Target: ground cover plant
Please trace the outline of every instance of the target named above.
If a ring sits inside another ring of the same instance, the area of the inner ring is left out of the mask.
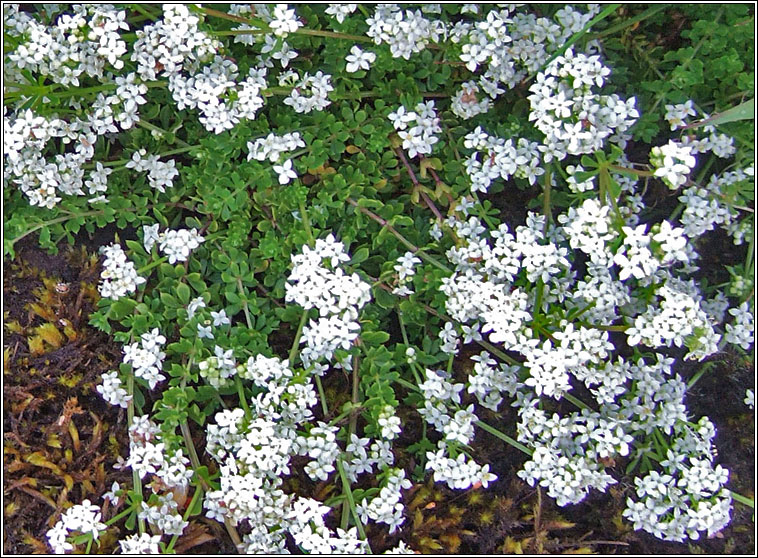
[[[719,536],[739,512],[751,522],[753,478],[735,479],[716,448],[724,427],[689,407],[690,397],[729,362],[737,370],[750,371],[754,339],[753,6],[699,6],[539,5],[189,5],[51,5],[33,7],[4,4],[4,255],[10,258],[33,236],[46,251],[98,237],[96,257],[76,251],[76,304],[67,282],[41,278],[26,323],[19,308],[3,329],[25,339],[29,359],[96,338],[110,353],[89,355],[84,376],[69,368],[56,382],[75,393],[44,441],[67,465],[58,465],[46,451],[26,452],[23,413],[40,411],[29,388],[12,391],[12,436],[6,435],[5,473],[44,468],[63,483],[43,487],[29,474],[12,485],[49,506],[42,542],[30,535],[24,543],[44,552],[174,553],[224,539],[221,551],[337,553],[458,551],[478,528],[482,551],[549,551],[597,549],[591,542],[552,543],[546,533],[575,526],[561,517],[540,518],[543,498],[565,513],[599,497],[614,501],[616,528],[680,544]],[[511,537],[524,518],[504,491],[536,493],[530,541]],[[748,373],[726,394],[752,422],[753,385]],[[6,347],[6,379],[19,371],[18,344]],[[95,397],[103,408],[86,416],[78,400]],[[454,501],[461,496],[482,514],[474,520]],[[83,451],[78,428],[86,419],[93,435]],[[114,432],[107,448],[101,444],[106,415]]]

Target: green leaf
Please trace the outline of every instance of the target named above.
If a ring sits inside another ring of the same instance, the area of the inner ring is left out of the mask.
[[[355,251],[349,263],[355,265],[361,263],[367,259],[369,254],[369,251],[367,247],[362,247]]]
[[[366,331],[361,334],[361,338],[364,343],[371,345],[381,345],[387,342],[390,337],[389,333],[381,331]]]
[[[186,305],[190,302],[191,291],[188,285],[184,283],[180,283],[176,288],[176,293],[178,298],[182,305]]]
[[[390,293],[383,289],[377,286],[373,288],[374,298],[377,304],[381,307],[387,309],[393,308],[396,303],[396,297]]]
[[[696,128],[707,125],[717,126],[725,123],[743,120],[754,119],[754,115],[755,103],[754,98],[742,103],[725,111],[712,116],[704,120],[681,127],[681,129],[689,129]]]

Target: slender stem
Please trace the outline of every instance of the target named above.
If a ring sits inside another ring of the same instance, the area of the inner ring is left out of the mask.
[[[741,495],[733,491],[728,491],[732,494],[733,499],[753,509],[755,509],[754,500]]]
[[[214,9],[204,7],[200,9],[208,15],[240,23],[258,26],[261,29],[251,30],[238,30],[216,33],[225,35],[238,34],[258,34],[271,32],[270,26],[262,20],[258,19],[252,19],[225,13]],[[374,43],[371,38],[364,36],[353,35],[331,31],[309,29],[301,27],[294,31],[293,34],[348,40],[353,42]]]
[[[144,120],[138,120],[136,123],[137,125],[146,129],[160,134],[164,136],[170,134],[167,131]],[[191,148],[192,146],[175,136],[176,142],[181,145],[185,148]]]
[[[543,214],[545,218],[545,222],[543,228],[543,234],[547,235],[548,228],[549,224],[553,221],[551,201],[552,165],[548,164],[546,169],[543,190]]]
[[[422,190],[420,192],[421,197],[429,208],[435,215],[439,222],[442,222],[444,219],[442,215],[439,210],[432,201],[427,194],[427,193]]]
[[[323,414],[325,419],[328,417],[329,413],[328,406],[325,393],[321,379],[319,375],[315,375],[315,381],[319,395],[320,400]]]
[[[354,499],[349,481],[343,467],[342,460],[342,455],[336,461],[337,467],[343,486],[343,490],[345,494],[357,528],[360,535],[361,539],[365,540],[368,547],[368,554],[372,553],[367,539],[365,531],[359,516],[358,515]]]
[[[351,401],[354,409],[359,405],[359,370],[360,358],[358,354],[355,354],[353,360],[352,383],[352,388]],[[348,443],[352,440],[352,435],[356,432],[358,413],[351,413],[348,425],[348,432],[347,437]],[[342,513],[341,526],[342,530],[347,530],[350,508],[347,499],[343,504],[343,509]]]
[[[137,275],[141,275],[167,261],[168,257],[164,256],[155,261],[148,264],[137,270]]]
[[[299,344],[303,329],[308,318],[308,310],[303,310],[296,334],[288,356],[288,362],[290,367],[294,366],[295,359],[297,358]]]
[[[245,317],[247,326],[249,329],[253,329],[253,322],[250,314],[246,296],[242,282],[241,277],[237,277],[236,280],[237,282],[238,292],[243,303],[243,310]]]
[[[385,227],[411,251],[429,263],[448,273],[452,273],[453,271],[433,257],[428,255],[419,248],[410,242],[384,219],[364,207],[360,207],[356,201],[349,197],[346,201],[355,207],[360,211],[384,227]]]
[[[576,406],[581,409],[590,409],[590,407],[582,401],[571,394],[567,392],[562,395],[567,400],[572,403]]]
[[[596,23],[604,19],[617,10],[622,4],[610,4],[601,12],[591,20],[580,30],[573,35],[565,44],[548,59],[536,73],[523,81],[525,82],[532,78],[538,73],[542,71],[557,58],[565,53],[570,47],[587,34],[588,30]]]
[[[189,504],[186,509],[183,519],[185,522],[189,519],[192,509],[196,506],[197,502],[203,495],[203,489],[200,487],[196,487],[195,491],[191,500]],[[166,549],[166,554],[170,554],[176,542],[179,539],[179,535],[173,535]]]
[[[310,243],[312,247],[315,243],[315,239],[313,234],[309,217],[308,213],[305,206],[304,202],[300,201],[299,204],[299,208],[302,218],[304,227]]]
[[[607,168],[613,171],[621,173],[631,173],[643,177],[654,177],[654,171],[648,171],[631,168],[613,164],[609,164]]]
[[[94,210],[81,213],[71,214],[40,223],[34,226],[17,237],[11,240],[11,244],[13,245],[27,236],[47,226],[62,222],[79,217],[84,217],[103,214],[105,210]]]
[[[591,40],[598,39],[607,36],[631,26],[632,26],[670,7],[670,4],[659,4],[649,8],[640,14],[631,18],[626,18],[620,23],[610,27],[601,32],[592,33],[587,36]]]
[[[419,182],[410,164],[402,150],[403,149],[397,148],[392,149],[400,159],[409,175],[410,178],[414,186],[419,186]]]
[[[127,393],[129,397],[127,408],[127,417],[129,427],[133,424],[135,415],[134,408],[134,381],[135,375],[133,371],[127,377]],[[138,472],[133,467],[132,472],[133,490],[141,501],[143,497],[142,490],[141,479]],[[143,519],[138,518],[139,532],[141,534],[145,533],[145,524]]]
[[[247,401],[244,391],[244,387],[241,379],[239,375],[235,375],[235,383],[239,399],[245,415],[246,419],[252,420],[252,413]]]
[[[184,420],[180,425],[180,429],[187,449],[192,466],[195,470],[199,469],[201,465],[196,449],[194,445],[188,423]],[[229,535],[235,545],[235,548],[239,548],[242,543],[241,539],[235,527],[228,518],[225,518],[224,524]],[[210,487],[204,479],[200,478],[199,480],[206,492]]]

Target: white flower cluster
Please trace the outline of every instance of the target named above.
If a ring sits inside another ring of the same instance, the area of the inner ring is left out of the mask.
[[[702,131],[710,135],[704,138],[696,138],[689,136],[682,137],[682,143],[692,148],[692,151],[696,153],[704,153],[711,150],[717,156],[723,158],[733,155],[736,151],[733,138],[723,134],[717,134],[715,127],[710,125],[702,126]],[[697,114],[693,100],[688,100],[684,103],[672,105],[665,105],[666,110],[665,119],[669,122],[672,131],[680,127],[686,126],[686,121],[689,116],[694,116]],[[705,114],[703,116],[706,120],[709,116]]]
[[[133,396],[128,395],[127,390],[122,387],[122,381],[118,377],[118,373],[113,371],[102,374],[102,384],[97,385],[96,389],[109,404],[119,406],[126,409]]]
[[[162,345],[166,342],[166,338],[161,334],[158,328],[154,328],[151,332],[145,333],[141,335],[140,341],[123,347],[124,353],[123,363],[131,363],[134,371],[135,376],[143,379],[148,382],[150,389],[154,389],[158,382],[162,381],[166,378],[161,374],[163,361],[165,357],[165,353],[161,351]]]
[[[733,322],[725,325],[726,329],[725,339],[728,343],[741,346],[743,350],[749,351],[754,342],[754,321],[753,310],[748,302],[743,302],[739,307],[730,309],[729,312],[734,318]]]
[[[79,86],[79,76],[85,74],[91,77],[102,77],[107,64],[117,71],[125,67],[121,56],[126,53],[126,43],[121,39],[120,31],[129,29],[126,19],[126,12],[111,5],[74,5],[72,14],[61,15],[53,25],[47,26],[38,22],[27,13],[19,11],[19,5],[10,5],[4,8],[4,30],[11,35],[24,38],[23,43],[7,57],[8,67],[4,64],[5,77],[10,77],[24,69],[47,77],[54,82],[66,86]]]
[[[74,549],[73,545],[66,540],[70,532],[89,533],[96,541],[102,532],[108,527],[101,521],[102,515],[99,507],[91,503],[89,499],[85,499],[81,504],[77,504],[68,509],[61,517],[52,529],[46,532],[48,543],[56,554],[62,554]]]
[[[328,93],[334,89],[331,83],[331,76],[319,70],[312,76],[306,71],[301,79],[298,75],[293,88],[289,95],[283,101],[284,104],[292,107],[297,113],[309,113],[315,110],[322,110],[332,103],[328,99]]]
[[[167,256],[170,264],[187,261],[191,252],[200,246],[200,244],[206,239],[198,233],[196,229],[180,229],[176,230],[168,229],[159,233],[159,224],[148,226],[143,226],[143,244],[146,251],[150,252],[157,241],[160,252]]]
[[[303,24],[298,20],[294,9],[288,9],[288,4],[276,4],[273,11],[273,17],[269,24],[275,35],[281,37],[285,37],[290,33],[296,32]]]
[[[217,344],[214,348],[214,355],[198,363],[199,374],[212,386],[217,388],[228,386],[230,383],[229,378],[233,377],[237,372],[237,364],[234,358],[232,349],[225,350]]]
[[[686,121],[689,116],[695,116],[696,112],[693,100],[689,100],[684,103],[671,105],[667,104],[665,106],[666,111],[665,118],[669,123],[672,131],[676,130],[679,127],[684,126],[688,123]]]
[[[162,537],[161,535],[150,535],[147,533],[140,534],[136,533],[126,537],[125,539],[119,541],[120,548],[123,555],[128,555],[160,554],[159,544]]]
[[[366,552],[366,542],[358,539],[354,528],[346,532],[339,529],[335,533],[326,526],[324,516],[332,509],[315,500],[288,495],[282,490],[283,476],[290,473],[290,459],[299,453],[314,458],[305,469],[314,478],[327,478],[341,452],[335,438],[338,428],[319,423],[306,435],[298,435],[296,428],[313,418],[310,408],[318,402],[309,376],[305,383],[295,377],[287,362],[257,354],[247,360],[247,365],[239,368],[240,376],[255,383],[261,391],[251,402],[251,418],[247,417],[242,409],[229,409],[216,413],[215,424],[208,424],[206,449],[219,463],[219,489],[208,493],[204,502],[207,517],[236,524],[246,520],[253,530],[244,536],[242,550],[252,553],[283,553],[289,533],[301,549],[316,553]]]
[[[390,47],[390,51],[393,57],[398,58],[410,59],[411,54],[420,52],[431,42],[437,42],[444,31],[444,24],[439,21],[431,21],[423,16],[420,10],[402,10],[400,6],[395,4],[378,4],[373,15],[365,20],[369,27],[366,33],[378,45],[386,42]]]
[[[434,135],[441,132],[440,122],[434,107],[434,100],[416,104],[415,111],[408,111],[402,104],[396,111],[391,112],[388,116],[399,136],[403,140],[402,147],[408,151],[408,155],[412,158],[419,154],[431,154],[433,146],[440,139]],[[409,129],[409,124],[413,124]]]
[[[440,290],[448,297],[445,304],[448,314],[458,322],[469,325],[472,321],[479,322],[482,332],[489,333],[489,340],[494,343],[502,343],[507,349],[518,350],[526,344],[531,345],[523,325],[529,318],[527,293],[521,288],[511,286],[515,276],[523,269],[530,282],[541,278],[546,284],[559,287],[568,268],[567,249],[547,240],[543,233],[544,219],[531,213],[526,226],[517,226],[515,238],[509,231],[507,225],[503,224],[491,234],[494,241],[494,246],[480,236],[486,230],[475,217],[471,217],[468,221],[460,222],[453,219],[450,223],[455,229],[458,236],[464,240],[461,246],[449,249],[446,256],[456,267],[455,274],[443,280]]]
[[[331,360],[336,349],[348,350],[358,335],[360,327],[357,321],[359,311],[371,298],[370,285],[362,280],[357,273],[347,275],[339,265],[350,260],[342,242],[337,241],[330,233],[325,239],[317,239],[313,250],[308,245],[303,246],[303,252],[292,256],[293,269],[287,281],[285,301],[298,304],[307,310],[314,308],[319,309],[319,318],[310,320],[304,328],[301,343],[306,345],[300,354],[306,367],[322,358]]]
[[[85,182],[85,170],[81,167],[94,156],[94,147],[99,137],[105,134],[118,132],[117,122],[123,130],[129,128],[138,120],[137,107],[147,101],[141,95],[147,91],[146,85],[136,83],[134,73],[124,77],[117,77],[113,82],[116,86],[115,94],[109,95],[99,92],[88,114],[62,119],[52,116],[48,119],[34,114],[30,108],[13,115],[4,114],[3,131],[4,156],[8,173],[16,178],[12,179],[29,199],[30,205],[52,208],[62,199],[60,194],[82,196],[86,185],[89,194],[95,196],[87,200],[91,203],[108,201],[102,194],[107,190],[107,177],[112,171],[99,163],[90,174],[90,179]],[[58,137],[63,144],[73,143],[73,149],[65,153],[58,153],[50,160],[44,155],[48,142]]]
[[[272,163],[280,161],[281,155],[295,150],[301,147],[305,147],[305,143],[302,138],[299,132],[293,132],[278,136],[272,132],[264,138],[259,138],[252,142],[248,142],[247,145],[249,152],[247,159],[249,161],[253,159],[259,161],[263,161],[267,159]]]
[[[324,516],[332,509],[311,498],[298,498],[292,505],[288,517],[290,521],[289,530],[295,542],[303,551],[311,554],[324,555],[365,554],[368,550],[367,542],[358,538],[357,528],[353,527],[347,531],[340,528],[336,528],[336,534],[326,525]]]
[[[298,437],[298,454],[307,455],[313,460],[303,470],[314,480],[326,481],[328,477],[335,469],[334,462],[339,457],[340,449],[336,442],[336,436],[339,428],[319,421],[316,426],[311,428],[307,437]]]
[[[539,176],[545,173],[541,165],[541,154],[539,144],[520,137],[516,142],[512,139],[505,139],[489,135],[479,126],[464,137],[464,147],[475,150],[466,161],[466,171],[471,181],[471,193],[481,192],[486,193],[494,180],[498,178],[506,180],[513,176],[527,179],[530,184],[534,184]]]
[[[650,162],[656,169],[654,174],[659,177],[668,185],[670,189],[675,190],[687,182],[689,174],[696,164],[696,158],[691,154],[692,147],[669,140],[668,144],[661,146],[656,146],[651,149],[650,158]]]
[[[576,53],[569,49],[565,55],[557,57],[545,70],[537,75],[534,83],[529,89],[532,93],[529,98],[531,109],[529,120],[534,121],[535,127],[545,134],[545,160],[549,162],[553,158],[561,160],[570,154],[574,155],[592,153],[603,148],[607,139],[624,147],[629,136],[625,134],[639,117],[634,98],[624,101],[616,94],[604,95],[593,92],[594,87],[601,88],[610,70],[602,64],[599,57]]]
[[[730,472],[719,465],[714,466],[711,443],[716,430],[707,418],[702,418],[694,429],[682,421],[673,444],[677,451],[668,450],[668,460],[661,463],[664,469],[663,475],[653,470],[644,477],[635,479],[637,500],[628,497],[627,508],[622,514],[638,529],[642,529],[661,539],[679,542],[688,539],[697,540],[704,531],[710,538],[729,523],[732,506],[732,495],[725,487]]]
[[[208,131],[218,134],[233,127],[242,119],[254,119],[264,102],[261,92],[266,86],[265,69],[250,68],[248,76],[238,83],[238,67],[234,62],[217,54],[220,43],[197,28],[199,17],[191,13],[185,4],[168,4],[163,6],[164,18],[137,32],[138,40],[135,44],[131,59],[137,62],[139,75],[146,80],[154,80],[161,76],[167,78],[173,98],[180,110],[185,108],[198,109],[201,114],[199,119]]]
[[[581,502],[592,488],[605,492],[606,487],[617,482],[607,473],[599,458],[628,454],[632,436],[625,432],[622,421],[593,412],[575,413],[562,417],[556,413],[551,417],[544,411],[532,405],[525,405],[519,409],[518,440],[535,449],[530,459],[517,474],[533,487],[539,480],[539,485],[547,488],[548,494],[560,506]]]
[[[265,138],[260,138],[253,142],[248,142],[247,146],[249,150],[248,161],[255,159],[262,162],[268,158],[270,162],[275,163],[279,162],[282,154],[293,151],[299,147],[305,147],[305,143],[298,132],[294,132],[278,136],[272,133]],[[278,179],[280,184],[286,184],[298,177],[293,168],[293,164],[291,159],[287,159],[281,165],[274,165],[274,170],[279,174]]]
[[[343,4],[329,4],[324,12],[334,17],[339,23],[343,23],[345,18],[356,10],[359,4]]]
[[[463,82],[460,91],[452,98],[451,109],[455,115],[465,119],[469,119],[479,114],[487,112],[492,106],[492,102],[490,98],[486,96],[481,97],[476,94],[480,93],[480,87],[473,81]]]
[[[112,245],[100,247],[99,253],[106,255],[103,264],[104,269],[101,275],[101,283],[97,286],[101,296],[115,300],[130,293],[135,292],[139,285],[146,282],[146,279],[138,275],[133,262],[129,261],[125,253],[119,244],[110,244]]]
[[[712,175],[705,188],[695,184],[685,190],[678,199],[686,206],[680,219],[687,236],[694,238],[714,229],[714,225],[720,225],[726,228],[728,232],[734,236],[736,245],[741,243],[742,238],[738,236],[740,228],[737,221],[737,210],[729,203],[724,194],[734,185],[741,182],[754,182],[754,165],[743,169]]]
[[[138,518],[142,520],[146,520],[152,527],[167,535],[177,536],[181,535],[188,524],[177,511],[178,507],[178,503],[174,500],[173,496],[170,492],[169,494],[158,496],[154,504],[150,504],[146,502],[141,502],[141,509],[138,514]]]
[[[168,490],[168,494],[173,494],[173,489],[185,490],[193,474],[189,459],[183,455],[182,450],[169,451],[164,442],[160,441],[160,431],[157,425],[146,415],[134,417],[133,421],[129,428],[130,446],[128,459],[123,462],[122,466],[131,468],[143,479],[148,475],[154,475],[160,481],[152,484],[154,491],[163,490]]]
[[[427,469],[432,469],[436,482],[445,482],[453,489],[465,489],[480,483],[485,487],[498,477],[489,472],[489,464],[481,466],[461,452],[456,458],[447,456],[451,449],[461,447],[457,444],[467,445],[473,438],[475,417],[472,405],[464,409],[457,408],[461,402],[461,393],[465,387],[462,383],[451,383],[451,375],[445,371],[426,369],[424,382],[419,386],[424,396],[424,407],[418,410],[426,421],[445,437],[438,444],[438,452],[427,452]]]
[[[721,336],[714,331],[708,315],[700,306],[701,297],[692,286],[680,281],[670,279],[656,290],[656,296],[661,298],[653,304],[649,304],[646,311],[636,317],[633,324],[626,332],[628,345],[633,346],[642,343],[650,347],[669,346],[681,347],[686,341],[690,351],[684,359],[702,359],[718,351],[718,342]]]
[[[409,251],[397,258],[397,262],[393,267],[397,274],[397,286],[393,289],[392,293],[401,296],[406,296],[414,293],[407,285],[412,284],[412,278],[415,274],[415,265],[420,264],[422,260]]]
[[[571,248],[580,250],[589,256],[592,263],[599,265],[609,266],[613,257],[607,245],[619,235],[612,227],[610,215],[610,206],[601,204],[597,199],[591,198],[586,200],[578,207],[570,207],[566,213],[558,216],[558,220],[563,226],[563,231],[567,235]]]
[[[138,172],[148,171],[148,180],[151,187],[163,193],[165,192],[165,187],[173,187],[173,179],[180,173],[175,167],[175,161],[173,160],[166,162],[159,161],[159,155],[146,156],[146,149],[141,149],[134,152],[130,161],[125,164],[126,168],[132,168]]]
[[[411,481],[405,478],[405,471],[401,469],[390,469],[385,484],[381,489],[378,495],[369,502],[366,498],[356,505],[357,513],[365,524],[369,519],[390,525],[389,533],[393,534],[404,521],[403,513],[404,507],[400,500],[402,489],[409,489],[412,485]]]

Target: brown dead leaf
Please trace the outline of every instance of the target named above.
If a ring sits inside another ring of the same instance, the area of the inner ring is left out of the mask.
[[[177,554],[184,554],[188,549],[216,540],[216,537],[208,532],[208,529],[204,526],[191,522],[185,531],[180,540],[174,548]]]

